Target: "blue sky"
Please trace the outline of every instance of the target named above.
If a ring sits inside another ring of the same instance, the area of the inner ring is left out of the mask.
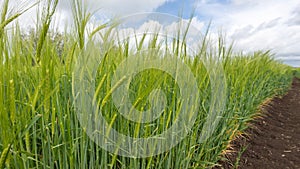
[[[156,12],[168,13],[174,15],[178,16],[179,15],[185,19],[189,19],[192,13],[192,11],[196,10],[204,4],[208,5],[211,4],[211,5],[216,4],[224,5],[228,4],[229,5],[230,4],[230,0],[219,0],[203,1],[197,0],[173,0],[165,2],[163,5],[162,5],[155,9]],[[206,20],[211,18],[207,15],[198,11],[195,14],[198,18]]]
[[[212,21],[210,32],[214,34],[221,30],[226,34],[228,41],[234,41],[236,50],[241,50],[246,52],[250,52],[258,50],[265,50],[269,49],[277,55],[275,57],[293,60],[300,59],[300,1],[298,0],[207,0],[90,0],[92,1],[85,0],[92,11],[98,9],[97,16],[93,20],[101,22],[113,17],[121,17],[129,15],[138,16],[137,13],[143,13],[156,12],[165,13],[176,16],[180,15],[185,19],[189,19],[194,8],[195,10],[194,17],[192,23],[196,28],[203,32],[210,21]],[[63,30],[67,23],[72,23],[72,14],[69,1],[61,0],[56,14],[57,18],[56,24]],[[35,24],[35,11],[34,9],[25,13],[20,19],[20,24],[26,27],[31,23]],[[134,22],[139,23],[142,27],[147,28],[155,26],[159,27],[161,23],[155,21],[154,17],[151,21],[147,20],[144,24],[137,18],[132,17]],[[19,6],[20,0],[11,0],[10,6]],[[167,27],[173,26],[171,22]],[[300,63],[292,62],[300,66]],[[27,0],[21,0],[22,3]]]
[[[155,8],[155,12],[169,13],[170,14],[178,16],[179,15],[184,18],[186,19],[190,18],[191,15],[194,8],[195,10],[197,2],[198,1],[193,0],[189,0],[183,1],[177,0],[175,1],[169,1],[160,6],[156,9]]]

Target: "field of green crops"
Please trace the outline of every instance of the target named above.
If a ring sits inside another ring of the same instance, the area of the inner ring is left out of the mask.
[[[299,78],[300,78],[300,68],[295,68],[294,73],[295,71],[295,76]]]
[[[113,26],[102,25],[89,33],[85,30],[90,18],[88,11],[83,10],[79,1],[73,1],[74,25],[73,30],[60,34],[54,34],[50,27],[57,1],[49,1],[41,11],[42,15],[33,34],[25,36],[23,31],[14,20],[26,10],[13,13],[9,13],[7,4],[9,0],[5,0],[1,8],[0,29],[0,64],[0,88],[0,168],[128,168],[205,168],[214,166],[230,146],[230,141],[242,133],[247,128],[250,121],[259,115],[259,107],[267,100],[276,95],[282,95],[289,87],[292,77],[292,69],[274,60],[269,52],[257,52],[247,55],[233,53],[230,47],[224,48],[224,40],[221,36],[216,48],[210,48],[208,38],[204,38],[196,55],[191,56],[186,53],[184,42],[172,41],[172,49],[169,53],[179,57],[183,63],[189,67],[196,80],[199,91],[199,105],[189,105],[197,108],[198,114],[195,118],[195,122],[188,134],[181,142],[171,149],[163,153],[145,158],[134,158],[121,156],[104,150],[93,141],[89,137],[79,121],[77,114],[74,89],[76,76],[74,69],[79,62],[86,59],[88,51],[99,52],[101,59],[94,81],[96,93],[94,97],[99,104],[103,116],[113,128],[121,133],[135,137],[147,137],[161,133],[172,125],[176,117],[176,111],[182,100],[176,79],[161,71],[149,69],[138,73],[131,83],[129,93],[131,100],[136,103],[135,108],[141,110],[151,107],[147,99],[152,90],[160,88],[164,91],[167,101],[164,111],[160,117],[152,123],[135,123],[123,118],[118,115],[118,110],[113,102],[112,94],[117,86],[111,86],[113,75],[121,62],[133,53],[128,47],[131,42],[125,41],[117,45],[108,39]],[[226,95],[225,107],[222,111],[215,129],[210,137],[203,141],[200,136],[212,103],[219,101],[221,96],[215,95],[213,89],[224,88]],[[209,64],[219,63],[223,71],[226,84],[216,81],[210,81],[211,70],[207,70],[203,60],[210,60]],[[161,52],[160,43],[156,35],[147,42],[143,41],[137,42],[140,50],[151,48],[157,49],[156,54]],[[98,44],[86,43],[101,33],[102,42]],[[164,59],[161,55],[157,59]]]

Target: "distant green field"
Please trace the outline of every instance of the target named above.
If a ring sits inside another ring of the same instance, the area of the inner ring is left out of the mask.
[[[115,86],[111,86],[113,76],[121,62],[134,53],[127,48],[131,42],[125,41],[117,45],[108,39],[112,27],[102,26],[87,33],[86,26],[90,18],[88,11],[81,11],[81,4],[77,1],[73,1],[74,23],[74,30],[60,34],[50,29],[50,25],[57,1],[41,12],[43,16],[38,23],[35,35],[24,36],[24,32],[17,24],[8,26],[21,13],[9,14],[7,6],[9,1],[4,1],[1,12],[0,39],[0,74],[0,168],[131,168],[205,168],[214,166],[223,156],[230,145],[230,141],[243,132],[248,126],[249,122],[258,115],[259,107],[265,100],[284,93],[289,87],[292,77],[292,72],[291,68],[272,59],[268,52],[259,52],[249,55],[234,54],[231,49],[223,48],[223,37],[219,38],[219,48],[211,49],[207,40],[201,43],[202,48],[193,56],[187,55],[184,43],[174,40],[169,54],[178,57],[192,72],[196,80],[199,91],[199,105],[189,105],[197,108],[198,114],[195,118],[195,123],[184,139],[173,148],[161,154],[145,158],[133,158],[121,156],[105,151],[91,140],[86,133],[86,129],[80,125],[74,100],[79,96],[74,92],[75,78],[84,79],[79,72],[75,77],[74,68],[89,58],[89,51],[100,51],[99,46],[108,48],[98,54],[103,58],[98,69],[94,72],[96,76],[92,80],[95,85],[95,99],[110,127],[121,133],[135,137],[148,137],[161,133],[173,125],[179,109],[190,110],[189,107],[180,106],[184,99],[180,93],[178,81],[162,71],[149,69],[138,73],[130,84],[129,96],[137,110],[146,110],[152,107],[148,97],[154,89],[160,88],[165,94],[167,105],[159,118],[152,123],[134,123],[118,115],[118,110],[114,103],[112,95],[122,82],[121,79]],[[220,110],[222,115],[217,117],[219,122],[211,136],[205,141],[199,139],[211,108],[220,101],[225,103],[225,108]],[[156,48],[156,59],[164,60],[164,55],[160,55],[162,49],[156,35],[149,40],[137,42],[143,50]],[[212,69],[206,69],[211,65],[205,65],[203,60],[209,60],[210,64],[220,63],[219,68],[224,71],[225,84],[217,80],[211,81]],[[93,39],[104,28],[108,29],[101,35],[102,43],[98,44],[89,43],[88,50],[84,50],[86,42]],[[226,101],[212,93],[222,88],[226,91]]]
[[[295,68],[294,72],[295,70],[295,73],[296,77],[300,78],[300,68]]]

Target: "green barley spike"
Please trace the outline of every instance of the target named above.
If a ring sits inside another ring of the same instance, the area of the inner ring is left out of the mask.
[[[55,108],[52,108],[52,113],[51,120],[52,122],[51,123],[52,137],[53,138],[54,138],[55,130],[55,124],[57,123],[56,118],[56,113]]]
[[[26,150],[27,152],[31,152],[31,150],[30,145],[31,147],[30,140],[30,135],[28,130],[25,134],[25,142]]]
[[[16,119],[16,112],[15,97],[15,92],[14,81],[12,80],[10,80],[10,86],[9,84],[10,88],[9,86],[10,93],[9,91],[10,95],[9,95],[10,97],[10,118],[13,126],[15,125]]]
[[[7,163],[8,155],[9,155],[9,151],[11,147],[11,145],[10,145],[6,148],[5,148],[1,154],[0,163],[0,169],[4,169],[5,167],[5,163]]]
[[[48,98],[49,97],[45,95],[51,94],[50,93],[50,81],[49,77],[50,77],[49,69],[46,70],[45,83],[45,94],[44,96],[46,100],[45,101],[44,107],[45,113],[45,119],[47,124],[48,122],[49,117],[50,105],[50,97]]]

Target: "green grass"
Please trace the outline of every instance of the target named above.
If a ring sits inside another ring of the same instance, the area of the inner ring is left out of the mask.
[[[299,78],[300,78],[300,68],[294,68],[294,75]]]
[[[193,58],[181,50],[181,42],[173,41],[173,50],[169,54],[177,54],[190,69],[194,75],[198,84],[200,99],[199,112],[194,125],[188,135],[177,146],[162,154],[146,158],[132,158],[119,156],[103,150],[89,138],[79,122],[74,103],[74,67],[88,54],[83,50],[86,43],[86,26],[90,17],[88,11],[82,10],[80,1],[74,1],[72,8],[74,14],[75,26],[74,30],[61,34],[53,41],[50,25],[57,1],[45,4],[42,17],[37,26],[36,36],[22,37],[22,31],[17,23],[8,29],[7,25],[21,14],[9,15],[6,6],[8,1],[5,1],[1,11],[0,38],[0,72],[0,168],[164,168],[204,168],[214,166],[225,152],[231,140],[246,129],[250,121],[258,115],[258,108],[265,100],[277,95],[283,94],[289,87],[292,77],[292,72],[290,68],[274,60],[268,52],[257,52],[251,55],[241,55],[233,53],[230,49],[221,48],[224,44],[221,37],[219,43],[220,48],[212,49],[208,46],[208,40],[199,45],[203,47]],[[99,51],[103,59],[96,73],[95,86],[97,90],[96,100],[101,103],[102,113],[106,120],[119,132],[136,137],[148,137],[154,134],[160,133],[173,124],[172,122],[176,116],[169,116],[166,112],[152,125],[133,123],[117,115],[117,109],[114,105],[111,95],[114,89],[109,85],[119,64],[133,52],[127,49],[129,41],[124,41],[123,44],[115,45],[108,39],[111,29],[107,29],[106,33],[102,34],[104,51],[91,44],[88,49],[95,52]],[[161,88],[166,94],[168,105],[164,111],[175,115],[181,100],[176,80],[158,70],[148,70],[137,74],[130,86],[130,97],[136,105],[137,109],[141,110],[149,108],[148,96],[154,88]],[[212,93],[212,86],[219,88],[226,87],[226,107],[213,135],[203,142],[200,139],[200,134],[209,111],[211,102],[216,102],[219,98]],[[209,75],[211,75],[202,62],[205,58],[210,60],[219,59],[226,78],[226,85],[218,83],[211,84]],[[137,43],[152,48],[161,45],[155,35],[148,43],[142,42]],[[88,36],[91,40],[95,35],[100,34],[99,30],[110,27],[101,25]]]

